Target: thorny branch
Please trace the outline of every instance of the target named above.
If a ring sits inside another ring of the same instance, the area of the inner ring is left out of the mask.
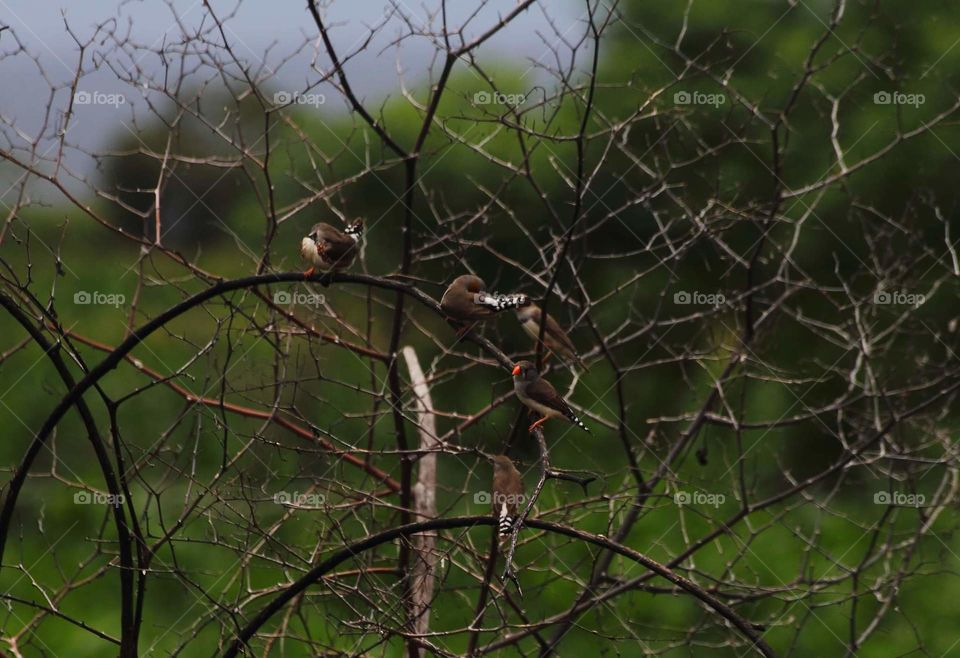
[[[86,28],[61,20],[70,53],[50,64],[28,30],[0,24],[0,65],[11,80],[27,71],[44,90],[26,120],[0,100],[0,400],[7,470],[0,505],[0,577],[7,614],[0,636],[12,656],[67,652],[184,655],[551,655],[592,650],[613,655],[695,653],[806,655],[828,644],[839,655],[886,654],[887,638],[908,627],[901,653],[941,654],[943,620],[916,603],[915,595],[952,578],[958,492],[955,403],[960,392],[956,202],[952,145],[959,106],[951,51],[925,53],[923,71],[910,71],[910,22],[875,3],[818,7],[741,11],[718,4],[704,20],[698,0],[665,8],[627,1],[576,0],[572,17],[545,1],[407,4],[389,0],[369,22],[342,20],[337,3],[306,1],[298,28],[259,54],[235,30],[241,12],[204,2],[193,15],[167,2],[170,24],[162,39],[143,41],[118,18]],[[456,334],[437,302],[454,276],[479,274],[491,292],[525,292],[541,306],[541,325],[520,327],[509,311]],[[508,373],[519,359],[532,359],[593,432],[589,435],[555,417],[529,434]],[[299,242],[319,220],[340,228],[364,219],[358,259],[345,271],[303,275]],[[487,454],[507,453],[523,471],[527,495],[502,552],[494,535]],[[559,354],[545,317],[562,326],[588,371]],[[84,139],[91,122],[113,130],[107,148]],[[395,70],[397,83],[379,94],[368,71]],[[533,51],[513,69],[500,61],[521,46]]]

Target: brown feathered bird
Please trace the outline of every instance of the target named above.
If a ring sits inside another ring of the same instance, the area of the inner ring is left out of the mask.
[[[354,262],[358,251],[358,244],[363,231],[363,221],[359,219],[349,225],[342,231],[326,223],[318,223],[314,225],[308,235],[301,240],[300,255],[312,265],[305,273],[305,276],[311,276],[318,268],[324,271],[334,271],[346,269]]]
[[[518,514],[521,504],[525,503],[522,476],[508,456],[500,454],[493,457],[494,472],[492,490],[492,506],[493,514],[497,521],[498,533],[501,543],[510,536],[515,524],[519,518]]]
[[[456,278],[448,287],[442,297],[440,305],[444,313],[453,320],[462,323],[474,323],[488,319],[505,310],[519,307],[529,301],[524,294],[498,294],[486,292],[486,285],[482,279],[473,275],[463,275]]]
[[[543,416],[527,429],[530,433],[550,418],[563,418],[588,432],[589,430],[551,384],[541,377],[534,364],[529,361],[520,361],[513,367],[514,387],[517,397],[529,408]]]
[[[586,366],[578,354],[575,346],[567,334],[561,327],[552,314],[547,313],[546,326],[543,330],[543,343],[548,353],[554,353],[568,363],[576,362],[582,368],[586,370]],[[542,308],[533,303],[529,303],[516,309],[516,315],[525,331],[536,341],[540,336],[541,326],[543,322]]]

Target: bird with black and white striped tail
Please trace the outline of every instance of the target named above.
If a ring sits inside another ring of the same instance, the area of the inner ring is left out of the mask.
[[[449,318],[463,325],[458,332],[462,334],[474,323],[486,320],[508,309],[513,309],[528,303],[527,295],[520,294],[503,294],[491,293],[486,290],[486,285],[482,279],[474,275],[463,275],[456,278],[448,287],[444,293],[440,305],[441,309]]]
[[[492,457],[494,470],[492,490],[492,512],[497,521],[498,535],[501,545],[508,541],[514,529],[514,525],[518,522],[520,506],[525,502],[522,476],[508,456],[501,454]]]
[[[310,276],[318,269],[322,271],[336,271],[345,269],[353,263],[358,252],[358,245],[363,232],[363,220],[358,219],[341,230],[326,223],[318,223],[313,226],[308,235],[302,238],[300,250],[301,257],[312,265],[303,275]]]
[[[550,418],[562,418],[588,432],[590,431],[580,420],[572,409],[551,384],[541,377],[534,364],[525,360],[517,363],[512,370],[515,393],[522,403],[542,416],[528,428],[529,433],[540,426]]]

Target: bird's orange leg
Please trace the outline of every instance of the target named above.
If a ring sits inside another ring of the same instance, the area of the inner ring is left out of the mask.
[[[548,418],[546,415],[535,422],[528,428],[528,432],[531,433],[537,428],[541,426]]]
[[[326,246],[325,241],[324,243],[316,244],[316,247],[318,256],[322,256],[324,254]],[[312,265],[304,274],[305,277],[309,277],[313,275],[316,271],[316,267]]]

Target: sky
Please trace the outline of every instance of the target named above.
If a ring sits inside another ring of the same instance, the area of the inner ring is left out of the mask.
[[[84,71],[77,89],[101,94],[100,103],[118,103],[109,94],[123,94],[128,106],[120,108],[130,120],[139,111],[137,95],[117,79],[117,71],[133,80],[148,76],[155,82],[162,81],[163,60],[154,53],[162,47],[176,52],[187,33],[213,25],[203,0],[0,0],[0,22],[11,30],[0,34],[0,75],[12,92],[0,94],[0,118],[31,136],[40,130],[52,87],[66,88],[76,75],[81,43],[89,42],[84,51]],[[339,53],[346,53],[363,42],[370,26],[386,20],[388,25],[364,51],[345,65],[356,92],[370,102],[399,92],[401,75],[406,87],[424,83],[431,66],[436,67],[435,48],[424,35],[403,40],[398,48],[393,42],[406,26],[401,13],[421,24],[439,25],[439,0],[420,2],[413,0],[327,0],[320,8],[331,30],[331,37]],[[259,0],[246,2],[211,0],[211,9],[224,23],[224,33],[236,56],[248,69],[269,78],[268,87],[298,89],[315,81],[330,64],[324,53],[314,61],[317,30],[306,9],[306,0]],[[555,29],[575,38],[584,28],[581,4],[575,0],[552,0],[535,4],[514,21],[508,29],[487,42],[479,57],[512,62],[527,69],[535,61],[552,62],[550,47],[558,44]],[[83,147],[102,145],[116,129],[116,115],[89,107],[74,107],[83,128],[70,134]],[[464,34],[469,40],[496,23],[498,17],[514,9],[517,0],[492,0],[465,25]],[[449,0],[448,24],[461,26],[478,4],[472,0]],[[70,94],[55,94],[55,105],[65,104]],[[222,39],[212,32],[206,35],[215,45],[222,46]],[[118,52],[115,39],[125,44],[125,53]],[[19,41],[27,51],[15,54]]]

